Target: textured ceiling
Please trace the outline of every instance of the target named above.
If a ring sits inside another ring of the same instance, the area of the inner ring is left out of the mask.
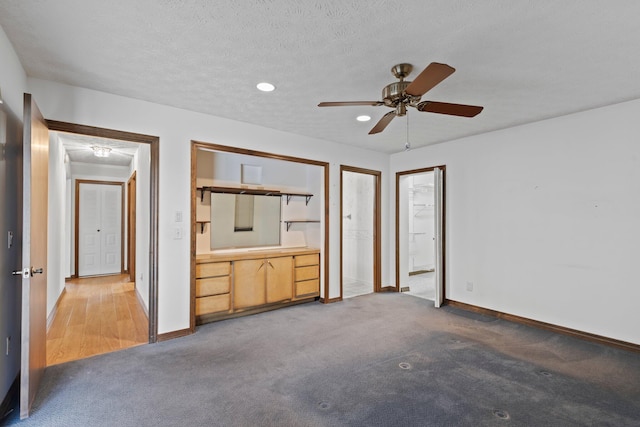
[[[447,63],[458,70],[422,98],[432,100],[485,106],[480,116],[470,119],[409,111],[409,139],[413,148],[628,100],[640,98],[640,2],[633,0],[522,0],[446,1],[244,0],[230,2],[203,0],[59,0],[55,1],[3,0],[0,4],[0,24],[15,47],[28,75],[228,118],[294,133],[390,153],[402,150],[407,137],[407,119],[397,117],[383,133],[373,136],[366,134],[388,107],[353,107],[317,108],[319,101],[379,100],[382,87],[395,80],[389,70],[395,63],[408,62],[414,65],[413,77],[431,62]],[[267,80],[278,87],[274,93],[260,93],[254,85]],[[371,114],[372,120],[366,124],[355,121],[356,115]]]

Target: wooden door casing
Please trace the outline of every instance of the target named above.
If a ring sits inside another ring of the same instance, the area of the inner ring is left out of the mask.
[[[127,183],[127,261],[128,259],[127,265],[130,279],[135,285],[136,261],[136,196],[137,174],[135,170]]]

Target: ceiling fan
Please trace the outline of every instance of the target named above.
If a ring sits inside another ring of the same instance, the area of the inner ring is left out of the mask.
[[[323,102],[317,105],[321,107],[346,106],[376,106],[385,105],[394,109],[393,111],[386,113],[370,131],[369,134],[375,134],[384,130],[394,117],[406,115],[407,106],[414,107],[419,111],[466,117],[474,117],[483,110],[483,106],[477,106],[430,101],[420,101],[421,96],[441,82],[456,70],[448,65],[434,62],[427,66],[413,82],[403,80],[412,72],[413,65],[405,63],[395,65],[391,70],[392,74],[400,80],[384,87],[382,91],[382,101]]]

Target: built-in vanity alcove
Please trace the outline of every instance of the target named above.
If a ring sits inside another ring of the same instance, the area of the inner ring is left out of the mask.
[[[326,259],[328,246],[326,209],[327,201],[328,164],[308,160],[193,141],[192,146],[192,275],[191,297],[192,328],[198,324],[280,308],[289,305],[315,301],[322,297],[326,283]]]

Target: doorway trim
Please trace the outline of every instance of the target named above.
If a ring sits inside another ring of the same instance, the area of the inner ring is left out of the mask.
[[[441,274],[442,280],[442,284],[443,306],[449,301],[444,297],[446,286],[446,165],[430,167],[410,170],[406,171],[396,172],[395,199],[395,290],[396,292],[400,292],[400,238],[399,234],[400,224],[400,181],[401,177],[408,175],[430,172],[441,169],[442,187],[442,240],[441,256],[442,262],[442,270]]]
[[[159,234],[158,230],[159,196],[159,137],[90,126],[52,120],[45,120],[50,130],[113,139],[117,139],[136,143],[149,144],[150,150],[150,214],[149,223],[150,227],[149,268],[149,343],[155,343],[158,339],[158,242]]]
[[[345,165],[341,165],[340,168],[340,300],[343,299],[343,213],[343,172],[351,172],[373,176],[375,188],[373,212],[374,222],[373,269],[374,292],[382,292],[381,277],[381,182],[381,172],[374,170]]]
[[[126,215],[127,223],[126,231],[127,235],[127,271],[131,280],[134,284],[135,289],[135,273],[136,261],[135,257],[136,247],[136,216],[137,212],[136,199],[137,192],[136,188],[137,178],[137,171],[134,170],[126,185],[126,195],[127,201],[126,205],[127,213]]]

